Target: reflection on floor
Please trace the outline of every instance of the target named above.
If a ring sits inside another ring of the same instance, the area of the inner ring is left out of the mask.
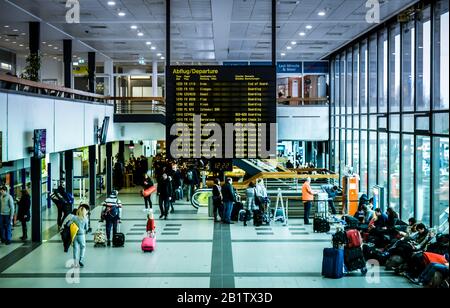
[[[46,232],[50,237],[41,245],[34,249],[24,249],[31,245],[16,240],[21,236],[20,225],[14,231],[15,242],[11,246],[0,245],[0,268],[5,270],[0,274],[0,287],[166,287],[185,288],[232,287],[243,288],[330,287],[334,288],[363,287],[413,287],[407,280],[377,268],[373,271],[379,279],[370,274],[366,278],[356,273],[342,279],[334,280],[321,278],[322,249],[331,245],[329,234],[313,234],[310,226],[303,226],[302,221],[290,220],[288,227],[276,222],[269,226],[254,227],[251,222],[246,228],[242,223],[227,225],[215,223],[208,217],[207,208],[194,209],[189,203],[178,201],[175,205],[175,212],[169,215],[168,220],[159,220],[159,209],[155,198],[153,201],[157,227],[157,250],[152,253],[143,253],[139,247],[145,230],[146,217],[142,199],[135,188],[119,195],[124,205],[121,231],[126,235],[126,243],[124,248],[94,248],[92,233],[87,236],[86,266],[79,271],[65,267],[71,260],[72,250],[64,254],[58,233]],[[56,222],[56,213],[52,209],[44,213],[43,230],[50,229]],[[100,211],[100,206],[92,211],[91,222],[93,230],[97,228]],[[8,265],[2,267],[1,261]]]

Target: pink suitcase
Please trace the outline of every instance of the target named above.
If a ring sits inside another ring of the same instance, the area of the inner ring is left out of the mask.
[[[156,238],[147,236],[142,240],[141,247],[144,252],[151,252],[155,250],[156,246]]]

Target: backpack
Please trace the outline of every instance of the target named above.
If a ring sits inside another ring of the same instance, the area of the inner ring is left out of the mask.
[[[102,219],[105,218],[114,218],[119,217],[120,212],[118,203],[116,202],[118,201],[107,201],[109,200],[105,201],[105,205],[106,207],[103,213],[102,214]]]
[[[362,243],[362,239],[361,235],[359,231],[352,229],[354,230],[350,230],[346,231],[347,238],[348,242],[347,244],[349,248],[357,248],[361,247]]]
[[[193,181],[193,171],[191,170],[190,169],[187,173],[187,178],[189,181]]]

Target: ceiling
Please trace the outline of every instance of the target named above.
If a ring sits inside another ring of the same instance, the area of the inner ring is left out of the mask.
[[[28,21],[41,21],[42,52],[49,56],[62,59],[62,39],[74,39],[74,55],[95,51],[99,60],[113,59],[115,62],[136,63],[140,57],[148,61],[165,59],[165,0],[115,0],[115,6],[108,5],[109,0],[78,0],[80,4],[80,23],[68,24],[65,19],[67,10],[66,2],[72,2],[77,0],[0,0],[0,47],[22,54],[28,53]],[[271,57],[271,0],[172,0],[171,33],[171,56],[173,61],[188,62],[248,61],[269,61]],[[279,0],[277,4],[277,60],[319,60],[375,25],[366,22],[366,0],[301,0],[297,1]],[[416,1],[412,0],[380,0],[381,8],[380,13],[381,21]],[[318,16],[319,11],[324,11],[325,16]],[[124,12],[125,16],[119,17],[118,12]]]

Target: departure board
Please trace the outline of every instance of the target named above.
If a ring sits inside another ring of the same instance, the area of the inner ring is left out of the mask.
[[[271,156],[276,154],[276,142],[273,138],[276,124],[276,69],[270,66],[169,66],[167,70],[166,82],[167,92],[166,136],[168,156],[174,158],[213,158],[266,158],[261,155],[260,148],[269,151]]]

